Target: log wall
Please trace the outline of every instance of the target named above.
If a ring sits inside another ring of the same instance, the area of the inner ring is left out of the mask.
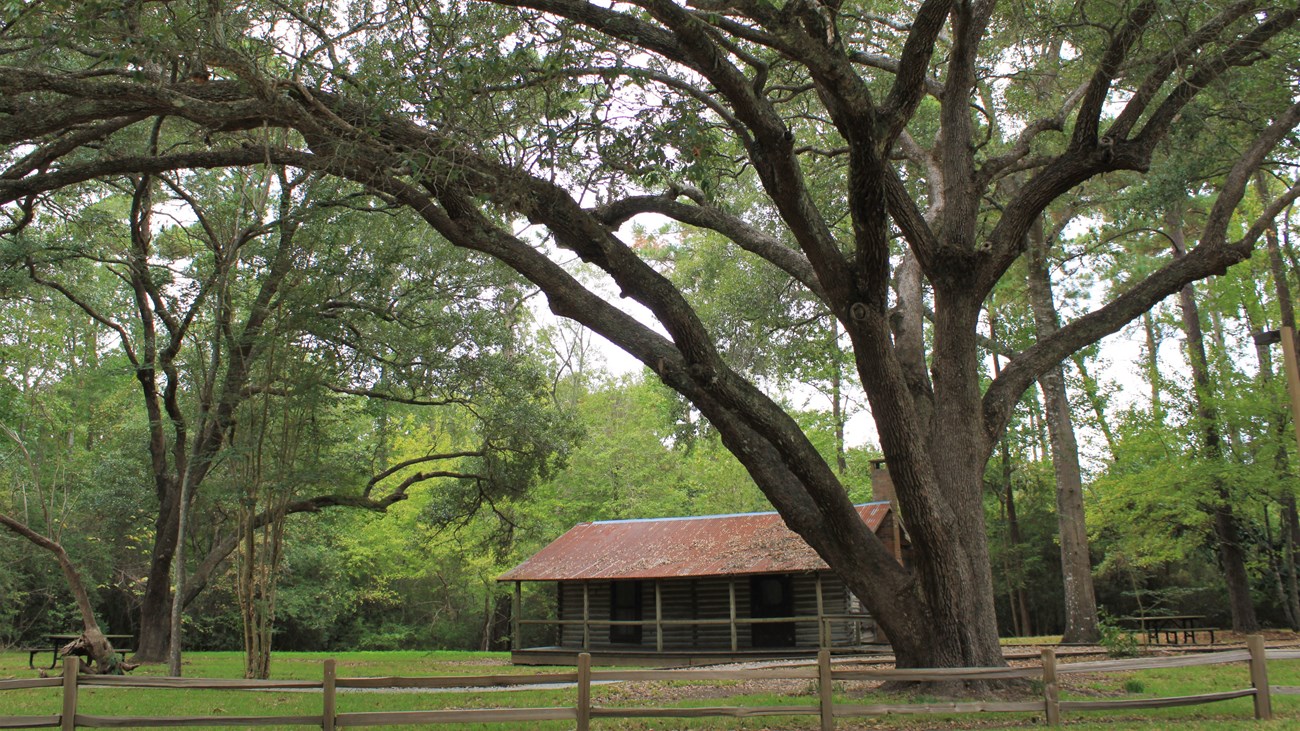
[[[658,579],[664,628],[663,650],[731,650],[731,628],[729,624],[731,598],[728,577]],[[655,580],[642,580],[641,611],[644,627],[640,644],[611,643],[609,626],[611,589],[609,581],[561,582],[559,589],[559,619],[567,623],[561,626],[560,647],[583,648],[583,585],[586,584],[590,647],[622,646],[653,650],[657,648],[654,623],[656,615]],[[819,648],[817,592],[818,573],[792,575],[795,616],[807,619],[796,623],[796,647],[805,649]],[[821,572],[823,615],[867,614],[841,580],[831,572]],[[874,632],[859,632],[859,623],[838,621],[832,623],[831,646],[844,647],[874,640]],[[736,615],[741,621],[750,617],[750,576],[734,577]],[[737,650],[753,649],[751,625],[742,621],[736,626]],[[694,620],[706,620],[706,624],[682,624]]]

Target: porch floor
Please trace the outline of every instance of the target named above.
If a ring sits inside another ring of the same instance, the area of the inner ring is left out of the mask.
[[[816,658],[818,647],[764,648],[732,650],[704,650],[696,649],[655,651],[647,648],[608,645],[591,647],[586,650],[591,656],[593,665],[602,665],[668,667],[684,667],[770,660],[801,659]],[[574,647],[548,646],[521,649],[511,653],[511,662],[516,665],[543,665],[566,666],[576,665],[578,655],[584,650]],[[840,646],[830,648],[833,655],[885,654],[893,653],[889,644]]]

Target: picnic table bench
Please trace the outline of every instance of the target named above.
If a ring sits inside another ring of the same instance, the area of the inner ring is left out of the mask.
[[[1156,616],[1121,617],[1117,620],[1128,629],[1144,634],[1149,644],[1158,644],[1162,636],[1166,644],[1195,643],[1197,633],[1209,633],[1210,644],[1214,644],[1216,628],[1206,626],[1206,617],[1202,615],[1160,615]]]
[[[34,668],[34,659],[36,655],[46,652],[50,652],[52,656],[51,669],[57,666],[59,658],[58,653],[62,646],[78,638],[80,634],[57,633],[44,635],[44,639],[48,641],[49,645],[35,648],[29,648],[29,668]],[[117,652],[128,653],[134,650],[118,646],[119,642],[127,643],[133,639],[133,635],[125,634],[104,634]]]

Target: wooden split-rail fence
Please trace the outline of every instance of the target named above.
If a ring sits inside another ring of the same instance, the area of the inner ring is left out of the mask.
[[[0,692],[25,688],[62,687],[62,713],[43,716],[0,716],[0,729],[213,726],[311,726],[330,731],[342,727],[476,723],[523,723],[541,721],[574,721],[578,731],[588,731],[592,719],[793,716],[818,716],[822,731],[834,729],[836,719],[891,714],[945,714],[975,712],[1042,713],[1049,724],[1060,724],[1063,712],[1177,707],[1252,696],[1255,719],[1272,719],[1271,696],[1281,694],[1300,695],[1300,687],[1269,686],[1266,660],[1300,660],[1300,650],[1265,649],[1262,637],[1250,636],[1247,649],[1192,655],[1057,664],[1053,649],[1043,649],[1041,666],[1021,667],[942,669],[840,669],[832,666],[829,650],[820,651],[816,664],[747,669],[592,670],[590,655],[581,654],[576,671],[528,675],[339,678],[334,660],[324,660],[322,680],[254,680],[78,675],[78,659],[67,658],[62,678],[0,680]],[[266,716],[180,716],[154,717],[86,715],[78,712],[78,690],[87,687],[255,690],[321,690],[321,714]],[[714,707],[615,707],[592,705],[592,683],[643,681],[717,681],[807,679],[818,683],[818,702],[814,705]],[[576,686],[576,703],[571,707],[359,712],[337,712],[336,697],[339,688],[378,688],[445,689],[491,687],[521,687],[567,683]],[[1245,662],[1249,668],[1249,688],[1188,696],[1114,700],[1064,701],[1059,698],[1059,677],[1066,674],[1116,672]],[[835,681],[994,681],[1018,679],[1039,680],[1043,699],[1026,701],[979,701],[942,703],[844,704],[833,701]]]

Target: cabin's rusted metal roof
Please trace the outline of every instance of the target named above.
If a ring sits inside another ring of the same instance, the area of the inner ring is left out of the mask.
[[[722,576],[828,570],[828,565],[796,534],[786,527],[776,512],[693,517],[607,521],[580,523],[523,563],[499,577],[498,581],[549,581]],[[891,507],[887,501],[855,506],[870,530],[877,531]]]

